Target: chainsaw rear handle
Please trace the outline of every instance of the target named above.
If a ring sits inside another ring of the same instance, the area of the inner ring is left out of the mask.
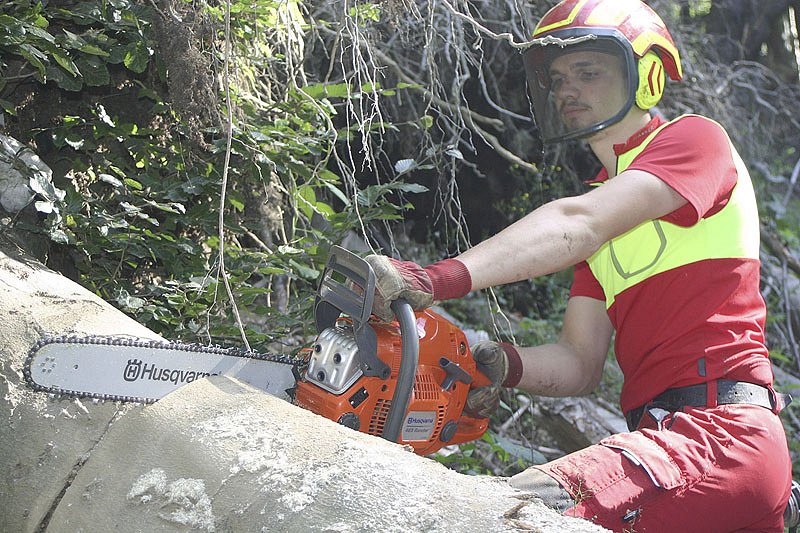
[[[493,385],[493,384],[486,375],[477,368],[471,384],[470,383],[470,388],[475,389]]]
[[[413,393],[419,361],[419,338],[416,326],[416,316],[411,306],[403,299],[399,299],[392,302],[391,307],[400,326],[401,342],[401,360],[397,382],[390,408],[383,430],[382,437],[392,442],[398,442],[402,429],[405,416],[408,411]],[[493,385],[487,376],[479,370],[472,376],[446,358],[441,358],[440,365],[445,371],[447,376],[442,386],[448,390],[457,380],[469,384],[471,389],[475,389]],[[480,428],[480,435],[485,428]]]

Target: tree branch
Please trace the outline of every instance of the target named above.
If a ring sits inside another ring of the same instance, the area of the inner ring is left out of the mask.
[[[469,109],[454,105],[437,97],[427,89],[418,89],[437,106],[445,108],[454,113],[465,113],[476,122],[482,123],[501,131],[505,129],[504,123],[500,120],[484,116]],[[405,83],[415,85],[419,85],[419,83],[406,74],[400,65],[380,50],[375,50],[374,53],[397,74],[399,80]]]
[[[767,227],[762,224],[760,228],[760,233],[762,241],[763,241],[772,253],[781,259],[786,261],[788,268],[798,276],[800,276],[800,262],[781,241],[778,236],[771,232]]]

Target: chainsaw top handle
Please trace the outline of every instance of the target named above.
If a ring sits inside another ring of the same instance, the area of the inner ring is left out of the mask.
[[[386,418],[382,437],[392,442],[398,442],[403,424],[404,419],[409,407],[414,387],[417,368],[419,361],[419,338],[416,326],[416,318],[412,307],[403,299],[399,299],[392,302],[391,307],[399,323],[402,343],[401,352],[401,359],[397,381],[391,404],[391,409]]]

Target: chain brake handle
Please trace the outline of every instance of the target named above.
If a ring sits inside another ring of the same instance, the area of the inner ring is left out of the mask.
[[[322,275],[315,299],[314,311],[316,328],[318,333],[330,327],[334,327],[340,316],[344,314],[351,318],[361,369],[365,375],[388,379],[392,369],[377,357],[377,337],[375,331],[368,324],[372,309],[376,283],[374,271],[366,261],[347,250],[338,246],[332,246],[327,263]]]

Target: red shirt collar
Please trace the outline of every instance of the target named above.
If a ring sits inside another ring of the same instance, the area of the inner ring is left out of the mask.
[[[638,146],[656,129],[667,121],[656,115],[642,128],[635,133],[624,143],[617,144],[613,145],[615,155],[619,156],[629,151]]]
[[[646,125],[631,136],[626,142],[613,145],[614,154],[618,157],[640,145],[650,134],[667,121],[656,114]],[[586,181],[587,184],[598,184],[608,180],[608,173],[604,167],[594,179]]]

